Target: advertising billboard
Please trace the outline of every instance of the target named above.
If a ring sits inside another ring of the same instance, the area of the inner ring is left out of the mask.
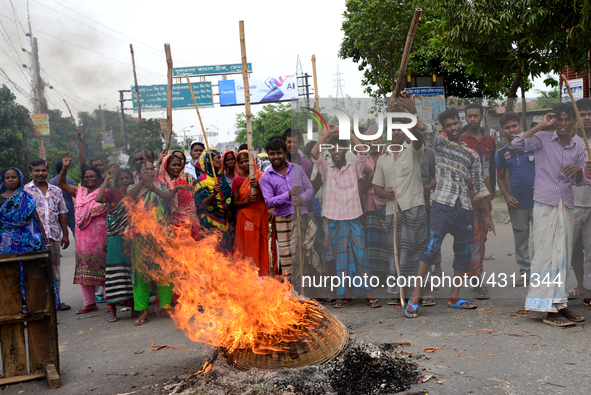
[[[49,136],[50,132],[50,128],[49,124],[48,115],[46,114],[32,114],[31,116],[33,124],[33,131],[35,136]]]
[[[297,79],[295,75],[283,75],[277,77],[273,76],[265,78],[254,78],[249,80],[251,101],[251,104],[262,103],[269,103],[297,99],[298,95],[297,84]],[[228,106],[244,104],[244,84],[242,79],[236,80],[222,80],[218,81],[221,106]]]

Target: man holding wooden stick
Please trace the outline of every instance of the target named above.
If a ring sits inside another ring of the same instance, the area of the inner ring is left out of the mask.
[[[400,148],[386,151],[384,155],[378,159],[374,175],[373,184],[376,195],[397,203],[396,224],[396,244],[399,249],[400,272],[396,271],[394,251],[394,211],[393,204],[386,204],[388,238],[392,246],[389,262],[391,280],[396,277],[396,283],[389,279],[387,291],[394,294],[398,287],[403,289],[400,295],[409,295],[413,287],[417,286],[414,281],[419,268],[419,256],[428,238],[428,229],[427,218],[421,173],[421,167],[424,150],[423,139],[421,134],[411,129],[417,140],[407,143],[403,130],[395,129],[392,133],[392,139],[391,143]],[[428,295],[427,289],[423,287],[421,295],[422,305],[427,306],[435,305],[435,299]],[[408,105],[408,112],[416,115],[416,109],[414,105],[414,98],[403,102]],[[397,305],[401,304],[401,299],[393,298],[387,303]],[[397,119],[394,123],[404,123],[403,119]],[[408,94],[402,92],[402,98],[408,98]]]

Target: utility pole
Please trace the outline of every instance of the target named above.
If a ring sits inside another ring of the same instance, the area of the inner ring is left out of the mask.
[[[299,54],[297,58],[296,70],[296,74],[298,86],[298,97],[306,97],[306,106],[310,108],[310,85],[308,81],[310,75],[306,73],[304,75],[300,61]]]
[[[121,127],[121,131],[123,135],[124,139],[124,147],[126,152],[129,148],[129,146],[126,131],[126,127],[124,110],[125,110],[124,106],[124,102],[126,101],[130,101],[133,99],[124,99],[124,93],[126,92],[130,92],[131,94],[131,90],[119,90],[119,95],[120,109]]]

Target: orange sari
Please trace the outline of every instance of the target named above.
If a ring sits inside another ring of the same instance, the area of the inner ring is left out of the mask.
[[[268,221],[267,214],[268,210],[260,190],[257,193],[258,200],[237,211],[234,246],[234,254],[236,258],[248,260],[259,269],[259,276],[269,276],[268,231]],[[244,201],[250,193],[250,179],[247,175],[239,190],[239,199]],[[259,182],[263,173],[256,170],[256,177]]]

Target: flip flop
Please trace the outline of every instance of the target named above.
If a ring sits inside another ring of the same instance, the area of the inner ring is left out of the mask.
[[[368,304],[371,308],[378,308],[383,307],[378,299],[366,299],[366,300]]]
[[[98,307],[95,305],[89,305],[91,306],[86,306],[79,310],[79,311],[75,313],[79,315],[82,314],[86,314],[98,310]]]
[[[150,321],[150,318],[148,317],[142,317],[135,321],[134,325],[139,326],[144,324]]]
[[[462,299],[451,305],[448,304],[448,308],[465,309],[476,309],[477,307],[476,305],[470,306],[466,306],[462,305],[462,303],[466,303],[470,304],[471,303],[466,300]]]
[[[562,315],[564,317],[568,320],[572,322],[577,322],[575,323],[583,322],[585,321],[585,317],[582,316],[571,312],[570,311],[566,312],[562,312],[562,310],[559,310],[559,311]],[[573,318],[578,315],[580,317],[578,318]]]
[[[426,296],[422,296],[421,299],[421,306],[432,306],[436,305],[436,303],[435,299],[430,295]],[[432,301],[428,302],[426,301],[429,299],[433,299]]]
[[[400,298],[390,298],[387,303],[389,305],[393,305],[398,306],[396,305],[401,305],[401,301]]]
[[[109,315],[107,319],[108,322],[116,322],[118,320],[116,316],[112,315]]]
[[[342,299],[332,306],[335,308],[341,308],[353,305],[353,300],[351,299]]]
[[[583,305],[589,309],[591,309],[591,300],[587,301],[583,301]]]
[[[484,287],[475,288],[477,295],[474,297],[478,300],[487,300],[490,298],[487,287],[483,286]]]
[[[405,309],[405,313],[406,317],[410,318],[414,318],[413,319],[418,317],[419,305],[420,304],[414,304],[410,302],[410,298],[407,304],[407,307],[410,306],[412,308],[414,313],[416,313],[416,316],[411,316],[409,313],[407,308],[406,307]]]
[[[564,317],[556,317],[550,320],[546,318],[544,320],[543,318],[543,323],[553,326],[560,327],[565,327],[574,326],[577,324],[574,322],[570,321]],[[560,321],[560,323],[558,322],[554,322],[556,321]]]

